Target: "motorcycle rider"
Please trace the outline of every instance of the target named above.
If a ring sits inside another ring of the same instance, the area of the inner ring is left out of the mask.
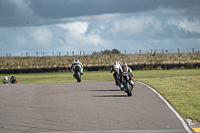
[[[17,83],[17,78],[13,75],[12,74],[10,81],[11,83],[14,77]]]
[[[75,60],[71,65],[71,67],[70,67],[73,73],[73,76],[75,76],[75,72],[74,67],[77,63],[78,64],[81,66],[81,75],[83,75],[83,66],[81,62],[77,59],[75,59]]]
[[[113,72],[113,76],[115,80],[116,85],[118,85],[118,81],[117,82],[118,74],[119,74],[119,70],[121,68],[121,62],[120,61],[117,61],[113,64],[113,66],[111,67],[110,73],[112,73]],[[113,71],[114,71],[114,72]]]
[[[6,75],[4,79],[3,78],[3,83],[8,83],[9,81],[8,77]]]
[[[133,80],[134,74],[132,72],[131,68],[128,67],[127,63],[123,63],[122,62],[121,67],[119,71],[119,79],[118,77],[119,81],[117,82],[120,82],[120,89],[123,90],[124,88],[124,87],[121,80],[122,78],[122,73],[124,72],[128,72],[129,77],[131,80],[130,81],[132,86],[134,86]]]

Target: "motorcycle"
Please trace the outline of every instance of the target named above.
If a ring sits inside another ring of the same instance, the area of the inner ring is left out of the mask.
[[[9,80],[8,79],[4,79],[3,82],[3,84],[5,84],[9,83]]]
[[[80,64],[76,64],[74,67],[75,72],[75,76],[74,76],[77,80],[77,82],[81,82],[81,68]]]
[[[132,96],[133,85],[132,87],[131,82],[131,78],[129,77],[128,72],[123,72],[122,75],[122,79],[121,79],[123,87],[124,85],[124,90],[127,94],[128,96]]]
[[[13,83],[17,83],[17,79],[14,77],[10,79],[10,82]]]

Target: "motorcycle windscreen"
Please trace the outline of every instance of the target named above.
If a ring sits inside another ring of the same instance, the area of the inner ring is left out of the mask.
[[[114,71],[118,74],[119,73],[119,69],[114,69]]]
[[[127,72],[127,66],[126,65],[122,65],[122,70],[123,72]]]

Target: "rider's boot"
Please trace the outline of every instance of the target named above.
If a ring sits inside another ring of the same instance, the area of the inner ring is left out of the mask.
[[[123,90],[124,90],[124,87],[122,83],[120,85],[120,89]]]
[[[134,83],[132,79],[131,81],[131,85],[134,86]]]
[[[73,75],[75,78],[75,72],[73,70]]]

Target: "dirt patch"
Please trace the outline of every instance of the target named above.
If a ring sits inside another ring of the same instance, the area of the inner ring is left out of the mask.
[[[194,126],[200,127],[200,123],[196,120],[192,120],[192,123],[196,125]]]

